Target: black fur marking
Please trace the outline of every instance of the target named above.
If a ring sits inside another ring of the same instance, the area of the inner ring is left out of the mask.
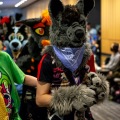
[[[51,0],[50,3],[49,8],[50,6],[51,13],[53,17],[56,17],[59,13],[63,11],[64,9],[62,2],[59,0]]]
[[[18,34],[20,32],[24,37],[25,40],[29,39],[28,38],[28,36],[25,30],[26,26],[25,25],[21,25],[20,30],[19,28]]]
[[[92,73],[91,78],[97,77],[93,74]]]
[[[79,20],[80,19],[80,15],[79,11],[76,6],[67,5],[65,8],[64,12],[62,14],[62,19],[61,23],[63,24],[67,24],[69,26],[74,22]]]

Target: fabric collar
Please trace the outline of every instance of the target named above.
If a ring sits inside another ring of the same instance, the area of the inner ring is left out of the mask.
[[[78,68],[82,61],[85,48],[84,44],[82,47],[76,48],[68,48],[70,47],[59,48],[55,46],[53,46],[53,49],[55,53],[58,58],[66,68],[67,68],[72,72],[73,72]]]

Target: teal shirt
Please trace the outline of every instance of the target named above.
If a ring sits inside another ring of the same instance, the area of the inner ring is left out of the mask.
[[[8,53],[1,51],[0,52],[0,86],[2,86],[2,93],[4,97],[5,102],[7,110],[9,115],[11,114],[11,111],[14,106],[16,112],[17,111],[18,111],[20,104],[20,100],[15,86],[14,83],[21,84],[24,82],[25,75],[21,70],[16,64],[13,60],[9,55]]]

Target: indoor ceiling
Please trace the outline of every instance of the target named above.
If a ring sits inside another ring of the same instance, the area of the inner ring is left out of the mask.
[[[10,8],[14,8],[16,6],[14,5],[21,1],[21,0],[0,0],[0,3],[2,1],[3,3],[4,4],[0,5],[0,9]],[[21,5],[17,8],[22,8],[27,6],[39,0],[28,0],[23,4]]]

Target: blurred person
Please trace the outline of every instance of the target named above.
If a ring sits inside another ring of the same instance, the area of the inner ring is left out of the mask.
[[[90,43],[92,51],[95,57],[96,66],[100,66],[100,62],[99,53],[100,52],[99,47],[99,41],[100,35],[97,30],[97,29],[91,27],[91,23],[89,22],[87,22],[86,27],[86,38],[88,43]]]
[[[90,22],[87,22],[86,27],[86,38],[88,43],[90,43],[90,40],[91,36],[90,36],[91,24]]]
[[[118,50],[120,54],[120,43],[119,45],[119,49]]]
[[[1,24],[0,25],[0,40],[4,41],[2,40],[4,40],[3,30]]]
[[[119,101],[120,103],[120,97],[118,97],[118,94],[116,97],[116,92],[119,91],[120,91],[120,84],[119,86],[120,78],[120,56],[119,59],[118,65],[116,65],[115,69],[109,71],[108,75],[107,76],[107,80],[109,81],[110,85],[110,92],[111,90],[110,95],[112,96],[109,98],[115,101]],[[118,51],[120,55],[120,50],[119,52],[120,48],[120,46],[119,44]]]
[[[91,29],[91,24],[92,23],[88,22],[86,24],[86,30],[89,32]]]
[[[95,61],[98,66],[102,65],[101,64],[100,58],[101,54],[101,32],[100,27],[97,32],[97,38],[96,42],[93,42],[96,44],[94,44],[96,48],[94,55],[95,53]]]
[[[86,27],[86,35],[87,41],[92,45],[90,46],[94,46],[94,42],[98,39],[97,36],[97,30],[96,29],[92,27],[90,22],[87,22]],[[94,51],[94,48],[93,49]]]
[[[115,70],[109,72],[109,74],[107,76],[107,80],[109,81],[110,85],[110,100],[112,100],[120,103],[120,94],[119,91],[120,93],[120,84],[119,86],[120,80],[120,61],[119,64],[116,68]],[[119,93],[119,95],[117,94],[118,93]]]
[[[21,70],[16,64],[10,56],[9,54],[3,51],[0,51],[0,95],[4,96],[2,97],[4,98],[0,99],[0,111],[1,109],[0,114],[0,116],[2,116],[2,118],[0,118],[0,120],[2,119],[4,120],[9,120],[7,119],[14,120],[21,120],[21,118],[19,116],[18,112],[20,104],[20,102],[18,94],[16,90],[16,88],[14,84],[14,83],[21,84],[23,83],[29,86],[31,86],[36,87],[37,79],[35,77],[28,75],[24,74]],[[5,113],[5,116],[3,116],[3,113]]]
[[[111,54],[109,62],[106,64],[104,64],[100,67],[103,69],[108,69],[110,72],[110,70],[114,70],[117,66],[119,64],[120,58],[120,54],[118,48],[119,50],[119,44],[117,43],[113,43],[111,46],[110,51],[111,49],[112,54]]]
[[[97,41],[98,37],[97,34],[97,30],[95,28],[91,28],[90,33],[91,36],[90,43],[93,44],[93,41]]]
[[[3,50],[3,43],[1,39],[0,40],[0,50]]]

